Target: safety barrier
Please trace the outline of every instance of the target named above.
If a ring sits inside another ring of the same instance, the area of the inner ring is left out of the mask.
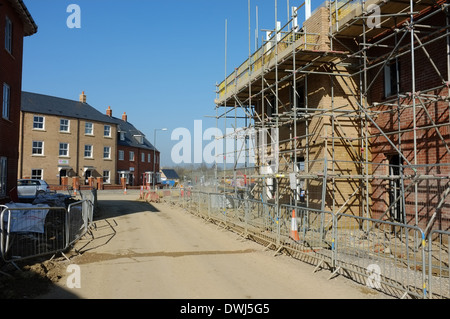
[[[73,203],[68,206],[67,213],[68,222],[66,223],[67,233],[67,247],[71,245],[85,235],[88,231],[93,222],[93,218],[94,206],[90,200],[85,199],[80,201]]]
[[[283,204],[278,207],[272,203],[236,197],[221,193],[213,193],[193,191],[188,199],[179,203],[190,212],[231,229],[245,236],[277,251],[287,250],[291,256],[316,266],[315,270],[327,264],[331,273],[330,278],[339,275],[343,275],[368,287],[399,298],[426,298],[443,299],[450,298],[449,259],[449,244],[450,232],[434,230],[427,235],[420,228],[405,224],[340,213],[336,214],[327,211]]]
[[[166,190],[166,192],[163,197],[164,200],[172,205],[181,205],[182,197],[181,189],[179,188],[175,188],[177,189],[172,189]]]
[[[334,269],[335,253],[335,235],[333,231],[334,217],[333,213],[311,208],[288,205],[281,205],[280,212],[280,232],[282,248],[287,249],[292,254],[296,254],[297,258],[314,265],[318,268],[327,265],[329,269]]]
[[[446,232],[438,230],[432,230],[428,237],[428,280],[429,298],[437,299],[450,298],[450,270],[449,266],[450,260],[450,252],[449,248],[450,232]]]
[[[401,298],[408,296],[419,298],[423,298],[427,296],[426,279],[425,236],[421,229],[409,225],[339,213],[335,217],[335,236],[336,254],[335,264],[336,268],[335,273],[343,270],[350,278],[365,284],[371,288],[386,291]]]
[[[39,257],[54,255],[58,253],[64,253],[72,245],[89,231],[89,227],[93,224],[94,204],[87,199],[72,203],[66,207],[53,207],[43,204],[36,205],[15,203],[10,205],[0,206],[0,248],[1,257],[6,262],[12,262]]]

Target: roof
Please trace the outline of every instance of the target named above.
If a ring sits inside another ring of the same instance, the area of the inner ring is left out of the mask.
[[[175,180],[180,178],[179,176],[174,169],[161,169],[161,170],[167,179]]]
[[[94,121],[113,124],[117,123],[109,117],[88,104],[77,101],[29,92],[22,92],[21,105],[21,111],[26,112],[43,114],[81,119],[88,119]]]
[[[145,149],[150,150],[155,150],[155,148],[148,140],[143,133],[139,130],[131,123],[115,117],[107,117],[114,122],[117,126],[118,132],[124,132],[124,138],[123,142],[119,137],[116,143],[120,146],[125,146]],[[139,143],[135,136],[142,136],[142,143]]]
[[[38,27],[35,22],[23,1],[24,0],[9,0],[13,8],[14,8],[21,18],[24,24],[24,35],[26,36],[30,36],[36,33],[38,28]]]

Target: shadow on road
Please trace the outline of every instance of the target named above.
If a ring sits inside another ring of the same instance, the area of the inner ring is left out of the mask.
[[[129,199],[114,200],[104,199],[98,199],[98,211],[94,218],[95,220],[108,218],[112,218],[127,215],[146,212],[152,212],[156,213],[160,211],[154,206],[147,202],[137,200]]]

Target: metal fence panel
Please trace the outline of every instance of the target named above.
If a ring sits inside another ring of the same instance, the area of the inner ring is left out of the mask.
[[[89,200],[82,200],[77,202],[73,203],[68,206],[68,210],[67,234],[67,246],[71,245],[78,240],[88,232],[89,228],[93,221],[93,212],[94,208],[92,202]]]
[[[304,207],[288,205],[281,205],[280,216],[280,231],[281,241],[284,246],[292,252],[296,252],[308,256],[310,262],[318,265],[324,262],[328,264],[330,268],[334,268],[334,255],[335,251],[334,240],[334,214],[330,212]]]
[[[2,211],[1,216],[1,251],[2,257],[6,262],[35,257],[52,254],[66,249],[66,220],[67,212],[65,208],[61,207],[40,207],[36,206],[30,209],[29,207],[17,208],[7,208]]]
[[[449,277],[450,270],[449,266],[450,258],[449,242],[450,236],[450,232],[435,230],[430,233],[428,239],[428,280],[429,298],[438,299],[450,299],[450,275]]]
[[[363,283],[372,288],[387,291],[394,295],[400,293],[399,297],[403,298],[409,296],[420,298],[425,298],[427,293],[425,278],[425,268],[426,264],[425,251],[425,240],[423,231],[419,228],[403,224],[343,214],[336,214],[336,237],[335,241],[336,249],[336,266],[344,271],[354,279]]]
[[[184,205],[192,212],[205,217],[215,222],[224,223],[226,227],[241,231],[248,237],[267,246],[273,246],[279,251],[286,248],[293,257],[316,263],[316,269],[324,263],[328,263],[332,272],[331,277],[339,273],[345,274],[353,280],[392,296],[422,298],[449,298],[449,251],[448,246],[449,232],[431,231],[429,237],[425,239],[425,233],[421,228],[405,224],[340,213],[336,214],[327,211],[283,204],[279,206],[275,204],[222,193],[195,192],[185,197]]]

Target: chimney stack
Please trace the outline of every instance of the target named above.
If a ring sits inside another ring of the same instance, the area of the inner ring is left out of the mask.
[[[122,120],[126,122],[127,122],[127,116],[125,111],[122,116]]]
[[[86,96],[84,90],[81,95],[79,97],[79,101],[82,103],[86,103]]]
[[[108,106],[108,109],[106,111],[106,115],[110,117],[112,117],[112,110],[110,106]]]

